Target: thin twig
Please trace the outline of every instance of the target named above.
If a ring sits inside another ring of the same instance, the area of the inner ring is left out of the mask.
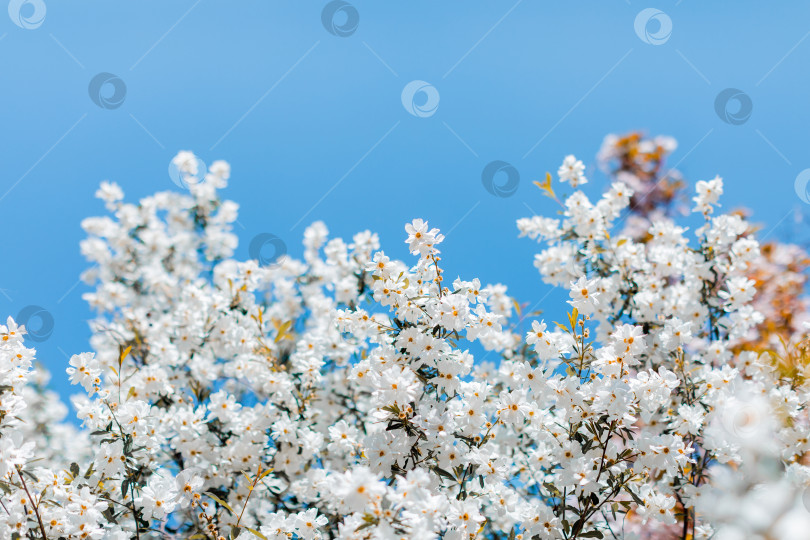
[[[254,480],[250,488],[244,504],[242,509],[239,515],[236,524],[237,528],[245,511],[250,498],[257,484],[261,478],[262,469],[261,462],[258,466],[257,472]]]
[[[38,503],[34,505],[34,500],[29,491],[21,471],[21,469],[18,465],[17,470],[18,476],[20,477],[24,491],[26,492],[30,501],[39,525],[42,535],[43,540],[47,540],[47,537],[44,525],[38,510]]]

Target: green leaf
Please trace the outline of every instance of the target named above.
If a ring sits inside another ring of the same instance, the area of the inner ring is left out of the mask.
[[[224,501],[214,494],[210,492],[206,492],[206,496],[207,495],[229,511],[232,515],[235,515],[235,513],[228,503]]]
[[[279,327],[277,336],[275,337],[274,342],[277,343],[282,339],[283,339],[294,322],[290,320],[284,323]]]
[[[584,538],[604,538],[604,536],[601,532],[597,530],[593,530],[593,531],[584,532],[579,534],[579,537]]]
[[[263,540],[267,540],[266,536],[254,529],[247,527],[243,527],[254,535]]]
[[[132,347],[131,345],[124,349],[121,347],[119,348],[120,352],[119,357],[119,371],[125,359],[129,354],[131,351]]]
[[[627,488],[625,490],[633,499],[636,503],[637,504],[641,506],[645,506],[644,502],[639,498],[637,494],[634,493],[631,489]]]
[[[455,477],[450,473],[445,470],[440,468],[441,467],[435,466],[437,467],[433,467],[434,472],[450,480],[455,482],[456,481],[456,477]]]

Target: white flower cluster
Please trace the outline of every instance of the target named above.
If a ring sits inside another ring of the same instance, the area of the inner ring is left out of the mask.
[[[612,236],[634,193],[618,182],[596,203],[577,190],[563,200],[563,219],[535,217],[517,221],[521,234],[547,243],[534,262],[546,282],[569,289],[571,310],[565,323],[531,320],[531,330],[521,328],[524,315],[502,285],[482,286],[478,279],[444,279],[439,247],[444,237],[420,218],[405,226],[412,264],[388,258],[371,231],[359,232],[350,242],[329,238],[326,226],[316,222],[305,231],[303,261],[287,257],[268,265],[234,260],[236,205],[216,196],[230,176],[227,165],[218,161],[187,195],[160,193],[129,205],[118,185],[104,184],[98,193],[114,217],[88,219],[82,251],[94,265],[84,276],[96,289],[85,298],[100,313],[93,325],[92,352],[72,356],[67,373],[85,392],[73,399],[82,430],[60,423],[64,414],[32,365],[34,352],[23,345],[24,330],[10,319],[0,335],[0,538],[83,538],[442,539],[709,538],[802,538],[810,519],[788,508],[810,481],[807,404],[810,384],[775,367],[769,354],[738,350],[739,339],[763,320],[752,306],[755,285],[745,275],[759,248],[744,220],[736,215],[712,215],[723,187],[720,178],[699,184],[695,203],[706,220],[691,243],[685,229],[666,219],[652,224],[645,239]],[[741,522],[737,502],[753,500],[752,491],[764,484],[783,489],[780,510]],[[571,188],[586,183],[583,164],[569,155],[558,175]],[[497,364],[473,360],[470,341],[499,358]],[[727,471],[753,471],[734,479]]]

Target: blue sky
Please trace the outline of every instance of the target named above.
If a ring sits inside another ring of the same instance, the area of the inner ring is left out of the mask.
[[[118,181],[131,201],[159,190],[176,189],[166,170],[177,150],[192,150],[207,162],[223,158],[232,164],[232,180],[224,195],[240,204],[238,257],[246,258],[250,238],[267,232],[283,238],[292,256],[300,254],[300,239],[307,222],[325,220],[333,234],[348,237],[360,229],[376,230],[389,254],[406,259],[403,224],[419,216],[448,233],[444,248],[447,275],[505,283],[520,300],[559,314],[562,295],[548,293],[531,263],[538,246],[517,236],[516,218],[556,211],[532,184],[572,152],[588,164],[593,195],[603,190],[605,179],[593,169],[604,134],[638,129],[676,137],[681,144],[671,160],[692,182],[719,174],[726,179],[726,206],[749,206],[768,234],[779,237],[803,205],[793,190],[797,174],[808,167],[810,24],[810,2],[663,2],[656,4],[620,0],[559,3],[531,0],[499,2],[447,1],[376,2],[356,0],[335,15],[332,34],[321,21],[326,2],[181,0],[99,1],[12,0],[8,18],[0,11],[1,124],[0,222],[4,230],[0,306],[4,318],[34,304],[47,309],[54,321],[52,336],[37,345],[39,359],[56,373],[54,387],[68,394],[63,374],[67,355],[87,350],[89,312],[80,295],[88,289],[76,280],[87,264],[79,254],[80,220],[105,211],[93,195],[101,180]],[[495,159],[510,163],[521,177],[517,190],[511,197],[494,197],[481,184],[482,169]],[[750,118],[737,126],[723,121],[715,111],[715,97],[727,88],[740,89],[752,102]],[[102,109],[89,97],[88,84],[99,73],[115,74],[127,88],[122,104]],[[414,80],[429,83],[439,106],[417,116],[403,107],[402,90]],[[651,6],[664,14],[644,27],[640,38],[633,25],[639,13]],[[346,29],[346,13],[358,15],[356,29]]]

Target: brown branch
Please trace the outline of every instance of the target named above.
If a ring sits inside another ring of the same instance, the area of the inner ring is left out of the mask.
[[[256,476],[250,488],[244,504],[242,509],[239,515],[236,524],[237,528],[245,511],[250,498],[255,488],[259,481],[262,477],[262,468],[260,463],[257,470]]]
[[[17,466],[17,471],[18,475],[22,483],[23,488],[27,495],[30,501],[39,525],[42,535],[43,540],[47,540],[47,537],[44,524],[39,513],[38,508],[38,503],[34,505],[34,500],[29,491],[21,471],[21,467]]]

